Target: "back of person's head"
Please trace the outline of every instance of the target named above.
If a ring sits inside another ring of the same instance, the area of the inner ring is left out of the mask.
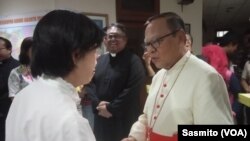
[[[29,51],[32,47],[33,41],[32,37],[26,37],[22,42],[21,44],[19,58],[19,62],[24,65],[28,65],[30,64]]]
[[[12,49],[12,45],[10,41],[7,39],[3,37],[0,37],[0,40],[4,41],[6,49],[11,50]]]
[[[211,42],[211,44],[218,45],[220,44],[221,40],[221,38],[217,37],[215,37]]]
[[[174,31],[178,30],[182,30],[185,31],[184,24],[184,22],[180,16],[175,13],[171,12],[164,12],[166,13],[162,13],[158,15],[153,16],[148,19],[145,24],[146,25],[153,21],[153,20],[161,18],[165,18],[166,20],[167,26],[170,30]]]
[[[230,44],[234,45],[238,45],[239,43],[239,37],[237,33],[233,31],[230,31],[226,33],[220,40],[220,41],[219,45],[223,47],[224,47]]]
[[[39,76],[43,74],[55,77],[63,77],[67,75],[76,67],[72,55],[76,52],[78,57],[84,57],[86,53],[100,47],[104,34],[102,30],[90,19],[86,16],[82,14],[69,11],[65,10],[54,10],[45,15],[38,23],[35,29],[33,39],[34,41],[32,49],[31,70],[34,77]]]

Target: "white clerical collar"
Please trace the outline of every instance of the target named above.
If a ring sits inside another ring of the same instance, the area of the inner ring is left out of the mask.
[[[116,53],[111,53],[109,54],[113,57],[116,57]]]

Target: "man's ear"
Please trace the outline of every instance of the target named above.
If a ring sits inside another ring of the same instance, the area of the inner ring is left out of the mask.
[[[181,29],[178,33],[177,31],[177,38],[178,38],[180,43],[184,43],[185,46],[186,43],[186,39],[187,41],[186,37],[186,33],[182,30]]]
[[[103,42],[106,47],[107,44],[107,39],[108,41],[107,36],[107,35],[103,37]]]

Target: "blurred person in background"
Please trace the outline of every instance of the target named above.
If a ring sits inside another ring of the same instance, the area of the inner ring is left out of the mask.
[[[11,99],[8,97],[9,93],[8,84],[8,78],[12,69],[17,67],[18,65],[19,67],[19,62],[11,56],[12,50],[12,46],[11,42],[7,39],[3,37],[0,37],[0,141],[5,141],[5,122],[9,108],[11,103]]]
[[[94,113],[94,132],[96,136],[97,141],[118,141],[127,136],[131,126],[136,120],[140,113],[140,109],[139,102],[140,102],[139,95],[145,80],[145,71],[141,59],[136,55],[129,51],[127,47],[127,42],[128,40],[126,27],[122,24],[118,23],[114,23],[106,28],[106,35],[104,38],[104,43],[107,49],[108,53],[101,55],[98,59],[95,74],[90,84],[85,86],[85,90],[87,94],[91,97]]]
[[[31,53],[33,41],[32,37],[26,37],[21,44],[19,58],[20,66],[19,66],[11,71],[8,81],[9,95],[9,96],[13,101],[14,96],[22,89],[27,86],[27,85],[33,81],[33,78],[31,74],[30,67],[31,57]]]
[[[209,44],[205,45],[202,49],[202,53],[203,57],[205,57],[207,61],[207,63],[214,67],[220,74],[223,78],[226,84],[228,92],[230,99],[232,110],[232,112],[235,118],[235,122],[238,124],[243,124],[244,119],[243,112],[243,106],[238,101],[238,96],[241,91],[241,87],[240,82],[233,70],[230,69],[230,61],[229,57],[234,53],[236,52],[239,43],[238,36],[235,32],[231,31],[230,31],[222,37],[218,43],[219,44]]]

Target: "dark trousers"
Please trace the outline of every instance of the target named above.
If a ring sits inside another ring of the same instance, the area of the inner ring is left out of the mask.
[[[236,124],[238,124],[243,125],[244,123],[244,105],[242,105],[242,104],[237,101],[239,100],[235,100],[232,105],[232,109],[236,114],[236,118],[235,116],[236,120],[235,118],[236,122]]]
[[[11,103],[10,99],[5,99],[7,100],[0,100],[0,141],[5,141],[5,121],[7,117],[8,111]]]
[[[246,115],[246,119],[247,125],[250,125],[250,107],[246,107],[245,109]]]

